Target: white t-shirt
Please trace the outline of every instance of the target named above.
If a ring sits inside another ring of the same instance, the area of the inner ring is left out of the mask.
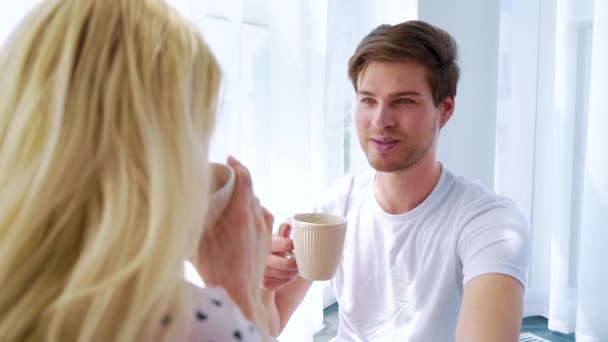
[[[349,219],[342,261],[331,283],[339,305],[339,324],[336,342],[393,341],[453,341],[464,287],[469,280],[482,274],[497,273],[509,275],[520,281],[525,288],[530,245],[528,227],[523,217],[513,202],[463,178],[455,176],[444,167],[439,180],[432,193],[418,207],[404,214],[392,215],[384,212],[376,201],[373,190],[374,172],[342,178],[327,194],[327,199],[317,205],[316,211],[345,215]]]

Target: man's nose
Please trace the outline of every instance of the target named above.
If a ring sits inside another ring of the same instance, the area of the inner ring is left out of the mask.
[[[382,129],[395,126],[396,124],[395,116],[393,112],[389,106],[381,102],[375,109],[373,116],[372,125],[377,128]]]

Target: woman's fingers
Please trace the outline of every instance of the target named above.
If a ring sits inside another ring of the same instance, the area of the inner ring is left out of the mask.
[[[237,160],[232,156],[228,158],[228,165],[234,169],[236,178],[234,192],[232,198],[231,203],[244,204],[242,205],[248,206],[252,201],[253,196],[253,192],[251,176],[247,168],[243,165]]]
[[[274,224],[274,217],[270,212],[269,210],[264,207],[262,207],[263,211],[264,220],[268,229],[269,229],[269,232],[272,233],[272,228]]]

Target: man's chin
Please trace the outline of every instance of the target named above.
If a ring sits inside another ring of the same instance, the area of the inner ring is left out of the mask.
[[[404,170],[408,169],[416,163],[410,159],[404,159],[398,160],[386,158],[382,158],[382,156],[369,156],[368,154],[367,158],[368,162],[372,168],[379,172],[395,172]]]
[[[398,171],[404,169],[402,166],[397,163],[393,161],[381,161],[368,159],[368,161],[371,167],[375,170],[379,172],[393,172]]]
[[[429,150],[429,145],[426,149],[410,147],[412,148],[394,149],[388,153],[379,153],[372,149],[365,150],[366,157],[370,166],[379,172],[394,172],[407,170],[413,167],[422,160]]]

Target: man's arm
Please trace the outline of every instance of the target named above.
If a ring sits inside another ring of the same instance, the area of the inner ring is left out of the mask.
[[[262,300],[267,310],[269,325],[269,331],[270,335],[276,337],[282,332],[291,316],[304,298],[310,287],[313,282],[300,277],[298,277],[288,284],[275,291],[267,290],[262,290]]]
[[[460,311],[456,333],[457,341],[475,342],[480,341],[490,341],[503,342],[518,341],[523,311],[523,300],[524,290],[520,282],[511,276],[500,274],[484,274],[472,279],[465,285],[463,299]]]
[[[294,249],[293,242],[289,237],[291,233],[291,227],[288,225],[282,225],[279,229],[278,234],[272,237],[271,252],[267,259],[266,268],[264,275],[262,294],[262,300],[267,312],[270,335],[276,337],[281,333],[293,313],[304,298],[310,287],[313,282],[298,276],[298,269],[296,260],[288,256]]]

